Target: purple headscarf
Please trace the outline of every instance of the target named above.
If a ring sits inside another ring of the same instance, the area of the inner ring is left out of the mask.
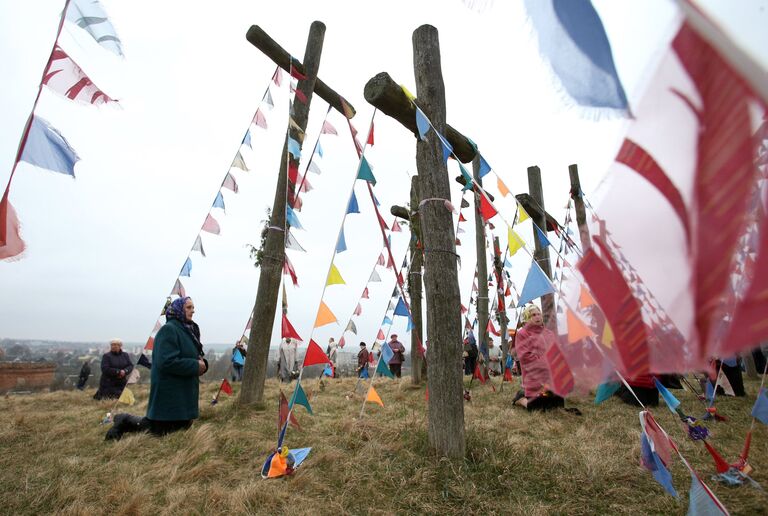
[[[200,339],[200,333],[197,324],[193,321],[187,318],[184,310],[184,306],[187,300],[192,299],[188,297],[179,297],[166,307],[166,320],[176,319],[184,326],[193,338],[198,350],[200,356],[204,356],[203,348]]]

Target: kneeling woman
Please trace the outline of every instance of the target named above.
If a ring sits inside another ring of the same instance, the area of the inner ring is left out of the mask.
[[[516,333],[515,348],[521,369],[523,390],[516,396],[514,404],[525,407],[529,410],[545,410],[564,407],[564,400],[547,389],[551,381],[550,373],[544,355],[549,346],[555,344],[556,337],[552,331],[544,327],[541,310],[536,305],[528,305],[523,312],[523,320],[526,324]]]

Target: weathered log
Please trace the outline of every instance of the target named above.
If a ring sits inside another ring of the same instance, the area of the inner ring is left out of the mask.
[[[408,217],[411,234],[409,249],[412,260],[408,280],[411,315],[413,323],[411,343],[411,380],[413,385],[419,385],[422,380],[423,369],[425,362],[422,357],[420,347],[423,343],[422,291],[423,255],[419,247],[421,240],[421,229],[420,219],[417,211],[412,218],[407,210],[403,208]],[[418,206],[421,199],[419,189],[419,176],[415,175],[411,179],[410,204],[413,208]]]
[[[475,191],[474,195],[476,250],[476,269],[478,280],[478,290],[476,301],[478,328],[477,343],[482,355],[486,358],[482,351],[487,351],[488,336],[489,304],[488,277],[485,226],[485,222],[481,214],[481,200],[479,191]],[[482,187],[482,180],[479,175],[480,169],[480,159],[477,155],[473,161],[473,176],[476,184]],[[483,364],[483,375],[488,364],[484,359]]]
[[[543,229],[548,223],[546,216],[546,211],[544,207],[543,194],[540,171],[539,167],[532,166],[527,168],[530,197],[536,209],[528,212],[535,225],[532,229],[535,246],[534,258],[543,271],[550,280],[552,277],[548,246],[543,246],[536,233],[536,226]],[[541,296],[541,307],[545,326],[556,332],[557,328],[556,316],[554,298],[554,294],[551,293]]]
[[[427,330],[430,340],[427,350],[429,400],[428,405],[428,437],[430,445],[439,455],[451,458],[463,458],[466,450],[464,419],[463,378],[460,367],[462,352],[461,308],[457,269],[457,258],[452,214],[447,210],[442,202],[426,202],[419,210],[425,260],[423,280],[427,299]],[[445,92],[441,68],[438,34],[437,28],[424,24],[413,32],[413,57],[417,91],[421,98],[420,106],[438,132],[445,135]],[[441,143],[438,138],[432,137],[425,140],[417,140],[416,154],[421,199],[450,199],[450,187]]]
[[[364,88],[364,98],[372,105],[387,115],[395,119],[408,129],[418,138],[418,131],[415,118],[416,114],[415,108],[398,84],[385,72],[381,72],[369,80]],[[463,163],[470,163],[478,152],[469,139],[447,124],[441,132],[451,145],[454,153]],[[423,103],[417,98],[414,102],[424,111]]]
[[[570,192],[571,197],[574,201],[577,223],[579,230],[580,238],[582,245],[582,251],[585,252],[590,246],[590,235],[586,220],[586,215],[585,206],[581,189],[577,164],[573,164],[569,166],[569,175],[571,187]]]
[[[307,75],[305,66],[301,62],[294,58],[274,40],[260,27],[256,25],[252,25],[247,32],[246,36],[247,40],[284,70],[290,73],[291,61],[294,67],[301,75]],[[350,119],[353,118],[356,112],[353,106],[345,99],[321,80],[318,77],[315,81],[313,91],[335,109]],[[344,108],[344,103],[350,109],[349,113]]]
[[[406,221],[411,221],[410,211],[405,207],[394,205],[390,209],[390,213],[395,216]]]
[[[289,188],[288,173],[288,160],[294,159],[288,152],[288,137],[300,140],[298,134],[306,130],[308,115],[320,62],[325,31],[325,24],[315,20],[311,25],[304,58],[306,79],[300,80],[297,87],[307,98],[306,103],[295,103],[293,117],[297,127],[289,127],[281,156],[281,161],[268,231],[264,245],[258,287],[249,339],[248,359],[245,364],[242,387],[237,404],[244,406],[263,406],[263,400],[270,344],[285,256],[285,233],[283,229],[287,227],[285,217],[287,199],[293,192]]]
[[[462,186],[466,186],[466,180],[463,175],[458,175],[460,176],[455,177],[455,181],[462,185]],[[491,193],[486,191],[486,193],[490,201],[492,202],[496,199],[495,198]]]
[[[542,209],[538,203],[528,193],[516,194],[515,197],[529,215],[535,220],[539,220],[543,213],[546,218],[546,232],[554,231],[559,225],[555,218],[546,211],[542,212]]]

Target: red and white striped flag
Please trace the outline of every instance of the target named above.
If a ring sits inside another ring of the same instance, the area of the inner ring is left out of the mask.
[[[76,63],[57,45],[55,45],[49,65],[44,75],[43,83],[54,91],[72,100],[88,104],[98,105],[117,101],[111,98],[98,88]]]

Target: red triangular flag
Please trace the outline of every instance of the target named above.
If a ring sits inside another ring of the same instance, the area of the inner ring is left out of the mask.
[[[340,339],[339,344],[339,346],[340,348],[344,348],[345,344],[345,339],[343,335]]]
[[[147,343],[145,345],[144,349],[145,351],[149,351],[153,350],[154,338],[155,337],[150,336],[148,339]]]
[[[484,195],[480,195],[480,212],[484,220],[487,222],[497,214],[497,210],[491,205]]]
[[[370,130],[368,137],[367,144],[373,146],[374,144],[374,125],[375,124],[371,123]]]
[[[487,328],[489,332],[496,336],[500,336],[500,333],[496,329],[493,324],[491,320],[489,318]]]
[[[294,185],[298,184],[298,174],[299,172],[298,167],[298,163],[290,158],[288,168],[288,178]]]
[[[353,313],[358,316],[361,315],[362,311],[362,309],[360,303],[358,303]]]
[[[486,380],[484,376],[482,374],[479,364],[477,364],[473,373],[473,377],[474,379],[478,379],[481,383],[481,384],[485,384]]]
[[[272,78],[275,84],[279,87],[281,86],[282,77],[282,73],[280,68],[277,68]]]
[[[233,395],[233,390],[231,385],[225,377],[222,382],[220,389],[223,392],[229,395]]]
[[[298,69],[291,64],[290,69],[290,75],[295,78],[299,80],[306,80],[306,76],[299,72]]]
[[[284,263],[283,274],[289,274],[294,285],[294,286],[298,286],[298,282],[296,272],[288,258],[286,253]]]
[[[295,89],[294,91],[296,99],[305,104],[307,103],[307,98],[305,94],[300,90],[299,89]]]
[[[396,219],[391,226],[391,231],[396,232],[401,232],[402,230]]]
[[[379,257],[377,261],[377,265],[385,265],[386,262],[385,259],[383,252],[382,252]]]
[[[364,290],[363,295],[362,293],[362,298],[367,299],[369,299],[369,294],[367,286]]]
[[[513,381],[513,379],[511,371],[509,368],[505,368],[504,377],[504,381],[511,382]]]
[[[463,222],[467,220],[466,219],[463,215],[464,214],[460,213],[459,220],[459,222]]]
[[[394,271],[394,262],[393,262],[391,254],[389,254],[388,257],[386,268],[388,269],[392,268]]]
[[[378,332],[377,336],[377,340],[384,340],[385,338],[385,334],[384,334],[382,329],[381,328]]]
[[[279,407],[278,428],[278,432],[280,432],[285,424],[285,423],[288,418],[288,414],[290,413],[290,422],[295,428],[300,429],[300,426],[293,413],[290,411],[287,399],[281,390],[280,392]]]
[[[468,312],[468,310],[462,303],[461,305],[461,313],[463,314]]]
[[[304,359],[303,365],[306,366],[321,364],[326,364],[330,362],[329,358],[325,353],[315,341],[311,339],[306,353]]]
[[[298,334],[288,319],[286,314],[283,314],[282,318],[281,331],[281,336],[284,338],[294,338],[298,340],[298,341],[302,341],[301,337]]]
[[[716,450],[705,440],[703,440],[705,447],[712,457],[715,463],[716,469],[718,473],[723,473],[728,471],[730,466]]]

